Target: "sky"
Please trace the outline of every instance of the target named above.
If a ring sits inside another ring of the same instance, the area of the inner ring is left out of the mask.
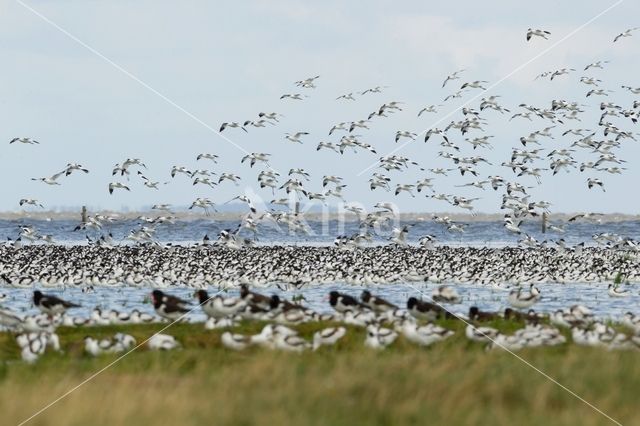
[[[552,124],[542,119],[508,121],[521,103],[549,109],[552,98],[583,104],[582,122],[568,122],[553,129],[554,139],[541,139],[545,153],[568,146],[578,138],[560,136],[564,130],[580,127],[599,131],[597,140],[604,138],[598,126],[600,100],[612,101],[628,109],[637,97],[619,86],[640,87],[640,31],[613,44],[615,35],[639,24],[640,4],[634,1],[532,2],[493,1],[475,2],[372,1],[368,2],[267,0],[235,2],[185,1],[8,0],[0,3],[0,54],[3,60],[0,94],[0,211],[18,211],[20,198],[36,198],[48,209],[76,208],[85,204],[91,209],[139,210],[160,202],[187,207],[196,197],[208,197],[219,205],[238,195],[248,194],[256,204],[286,195],[259,188],[256,175],[266,167],[243,165],[239,159],[251,152],[271,153],[270,168],[279,172],[283,184],[290,168],[305,168],[312,177],[304,186],[313,193],[322,191],[322,175],[343,176],[345,199],[371,209],[376,202],[393,201],[402,212],[457,211],[449,204],[424,196],[369,190],[368,182],[381,156],[393,153],[411,158],[425,169],[454,166],[439,156],[441,138],[434,137],[424,144],[422,135],[405,146],[393,140],[398,129],[419,133],[463,119],[459,107],[476,97],[468,106],[477,109],[481,98],[494,94],[512,114],[484,111],[485,132],[472,131],[470,137],[491,135],[492,149],[480,148],[474,151],[458,131],[450,130],[449,139],[461,147],[460,156],[481,155],[493,164],[478,166],[478,179],[454,172],[434,179],[435,192],[481,198],[474,203],[479,212],[499,212],[502,192],[457,186],[495,174],[526,185],[532,201],[547,200],[554,212],[588,211],[638,213],[640,202],[631,189],[640,178],[638,141],[624,140],[615,155],[628,161],[622,176],[598,172],[544,173],[540,186],[532,177],[518,177],[499,164],[509,159],[512,147],[522,148],[518,138]],[[376,148],[377,155],[362,150],[341,154],[315,150],[319,141],[339,142],[341,131],[328,137],[328,130],[338,122],[366,119],[368,114],[389,101],[402,101],[402,111],[372,120],[369,130],[355,131]],[[240,186],[227,181],[214,188],[196,185],[186,176],[169,177],[172,165],[238,174]],[[141,158],[146,165],[145,176],[162,183],[159,191],[145,187],[134,171],[129,180],[111,175],[112,167],[128,158]],[[216,133],[222,122],[254,120],[260,111],[284,114],[278,125]],[[78,162],[91,171],[60,178],[58,187],[30,180],[60,172],[68,162]],[[413,167],[401,172],[388,172],[392,185],[413,183],[432,174]],[[463,81],[486,80],[490,91],[469,90],[459,99],[442,102],[445,97],[459,89]],[[606,97],[584,97],[591,87],[578,82],[581,75],[602,79],[601,88],[613,91]],[[534,79],[539,73],[566,67],[578,70],[555,79]],[[528,27],[550,30],[549,40],[524,38]],[[297,88],[293,82],[318,75],[315,89]],[[624,130],[637,132],[630,120],[613,116],[610,120]],[[307,131],[302,144],[287,142],[284,134]],[[607,191],[587,188],[587,177],[601,178]],[[440,87],[448,73],[464,68],[461,79]],[[200,152],[220,155],[218,164],[195,160]],[[40,145],[8,144],[14,137],[33,137]],[[598,155],[581,150],[574,155],[578,162],[596,160]],[[118,181],[132,189],[108,194],[108,183]],[[440,103],[439,112],[416,117],[420,108]],[[301,101],[278,99],[284,93],[301,93],[309,96]],[[582,70],[595,60],[610,60],[604,69]],[[358,95],[363,89],[386,85],[382,93]],[[335,100],[339,95],[355,92],[357,101]],[[549,167],[546,160],[535,163],[537,167]],[[340,200],[330,198],[329,205],[337,206]]]

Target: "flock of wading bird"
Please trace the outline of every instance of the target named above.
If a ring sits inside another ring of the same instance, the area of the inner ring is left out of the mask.
[[[498,347],[512,351],[528,348],[566,344],[568,335],[578,345],[605,347],[611,350],[640,350],[640,316],[627,312],[617,324],[631,332],[625,333],[596,318],[586,306],[578,305],[556,311],[548,315],[537,312],[530,308],[540,300],[541,294],[538,288],[532,284],[528,290],[516,289],[509,293],[507,300],[510,307],[501,312],[482,311],[475,306],[470,307],[467,315],[453,314],[445,305],[461,303],[461,299],[454,287],[444,285],[434,288],[430,302],[410,296],[404,309],[364,289],[359,298],[333,290],[326,297],[334,313],[318,313],[303,305],[301,299],[290,301],[276,295],[268,296],[252,290],[246,285],[241,285],[238,296],[209,295],[205,289],[195,290],[196,305],[157,289],[150,294],[150,300],[158,317],[135,310],[129,313],[95,308],[89,318],[74,317],[67,314],[66,310],[81,307],[75,303],[35,290],[32,301],[42,314],[23,317],[8,309],[0,309],[0,326],[14,333],[23,361],[34,362],[50,347],[57,352],[63,350],[55,330],[58,326],[81,327],[108,325],[151,323],[159,320],[172,322],[188,321],[188,315],[198,308],[208,317],[203,327],[208,330],[225,329],[220,336],[221,345],[232,350],[243,350],[253,346],[292,352],[302,352],[336,344],[346,335],[348,326],[366,329],[365,346],[375,349],[382,349],[394,343],[399,336],[414,344],[425,347],[444,340],[454,335],[455,331],[437,324],[438,319],[457,318],[466,323],[465,336],[472,341],[487,344],[486,349]],[[129,351],[146,343],[148,350],[170,350],[180,348],[182,344],[172,335],[157,333],[139,345],[134,337],[123,333],[116,333],[111,339],[96,339],[88,336],[84,340],[84,351],[92,356]],[[498,319],[513,321],[524,325],[510,335],[480,323]],[[267,323],[258,335],[245,335],[234,333],[233,329],[243,321],[258,321]],[[331,323],[330,327],[319,329],[309,341],[292,328],[303,323]],[[611,296],[625,296],[611,287]],[[564,333],[561,328],[570,330]]]

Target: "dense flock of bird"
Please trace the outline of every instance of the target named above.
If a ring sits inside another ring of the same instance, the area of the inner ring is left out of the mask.
[[[225,330],[220,336],[221,345],[232,350],[243,350],[253,346],[293,352],[301,352],[335,344],[347,334],[346,326],[359,327],[366,329],[364,345],[374,349],[382,349],[394,343],[399,336],[414,344],[425,347],[444,340],[454,335],[455,331],[437,324],[437,319],[458,318],[466,323],[465,336],[472,342],[487,343],[487,349],[500,348],[515,351],[528,347],[553,346],[567,343],[567,333],[575,344],[613,349],[640,349],[640,317],[630,312],[625,314],[618,324],[632,333],[625,333],[596,318],[586,306],[576,305],[545,315],[529,309],[542,298],[540,291],[532,284],[527,291],[520,288],[510,292],[507,299],[509,307],[500,312],[481,311],[475,306],[470,307],[467,315],[453,314],[445,305],[461,303],[461,299],[454,287],[444,285],[434,288],[430,301],[410,297],[402,308],[366,290],[358,298],[333,290],[326,297],[334,313],[318,313],[303,305],[303,300],[288,301],[276,295],[267,296],[242,285],[238,296],[209,295],[206,290],[200,289],[194,293],[196,305],[157,289],[149,295],[157,317],[137,311],[127,313],[95,308],[89,318],[73,317],[65,312],[81,305],[35,291],[33,295],[33,303],[42,313],[23,317],[8,309],[0,308],[0,326],[14,333],[23,361],[34,362],[49,348],[61,352],[60,340],[55,331],[58,326],[79,327],[119,324],[135,324],[162,321],[178,322],[187,320],[190,313],[198,308],[208,317],[203,327],[208,330],[221,329]],[[123,333],[116,333],[112,338],[98,339],[87,336],[84,340],[84,351],[92,356],[129,351],[140,347],[134,337]],[[170,350],[180,348],[182,344],[171,335],[156,333],[144,342],[149,350]],[[268,322],[259,334],[243,335],[231,331],[243,321],[257,321]],[[332,326],[317,330],[310,341],[303,337],[292,327],[304,323],[331,323]],[[510,335],[481,323],[500,319],[525,324]]]
[[[458,247],[400,247],[389,245],[346,250],[335,247],[258,246],[237,251],[210,245],[157,247],[153,246],[122,246],[111,248],[79,246],[31,245],[19,249],[0,247],[0,284],[26,289],[35,286],[89,288],[95,286],[151,286],[159,288],[182,286],[197,288],[215,287],[228,288],[244,284],[258,286],[281,285],[298,287],[329,283],[368,285],[399,283],[472,283],[485,286],[526,285],[530,283],[589,283],[612,282],[619,276],[628,283],[640,282],[639,258],[632,252],[593,247],[527,249],[516,247],[492,248]]]
[[[506,107],[500,103],[500,95],[481,95],[490,88],[488,81],[473,79],[468,70],[457,70],[444,78],[443,88],[459,84],[454,92],[443,99],[444,103],[467,96],[474,96],[459,112],[461,116],[441,128],[434,127],[421,132],[406,129],[398,130],[393,138],[396,143],[418,143],[419,138],[430,144],[441,144],[441,150],[432,164],[425,165],[396,153],[380,157],[368,183],[369,190],[392,193],[397,197],[415,197],[422,194],[433,200],[448,204],[453,210],[475,214],[474,204],[480,197],[438,192],[438,180],[445,181],[450,172],[471,177],[471,181],[457,187],[481,193],[488,188],[502,192],[500,208],[504,213],[504,232],[522,236],[521,243],[527,246],[537,246],[541,243],[525,233],[520,226],[523,221],[550,211],[550,201],[532,199],[528,192],[532,185],[540,185],[545,176],[561,173],[583,173],[586,188],[606,191],[606,176],[623,174],[628,162],[618,153],[625,145],[636,142],[636,133],[632,130],[640,114],[640,89],[626,82],[619,87],[632,96],[624,102],[612,102],[613,84],[604,81],[609,60],[602,59],[581,66],[582,76],[575,78],[576,84],[585,86],[585,100],[554,99],[547,105],[522,104]],[[343,177],[335,175],[313,176],[302,168],[293,166],[286,174],[270,165],[271,154],[267,152],[245,152],[236,167],[260,168],[254,193],[267,190],[274,196],[264,211],[259,211],[250,196],[240,194],[226,201],[197,196],[188,209],[199,209],[208,214],[216,209],[216,205],[233,201],[246,204],[248,211],[236,228],[224,231],[218,238],[230,248],[241,248],[253,243],[265,221],[283,227],[288,232],[307,233],[310,228],[294,205],[300,202],[325,204],[333,200],[360,220],[361,233],[339,237],[336,244],[347,247],[368,243],[370,232],[390,231],[392,243],[405,244],[408,228],[394,225],[393,219],[397,213],[396,204],[388,201],[376,202],[372,211],[346,199],[344,189],[347,185]],[[330,141],[320,141],[315,148],[319,151],[333,151],[341,161],[349,154],[363,152],[379,156],[378,148],[371,144],[373,130],[379,120],[391,120],[392,115],[407,113],[406,103],[396,100],[388,100],[363,117],[327,125]],[[172,179],[190,179],[194,187],[216,188],[222,185],[250,185],[240,177],[238,170],[220,170],[220,155],[209,153],[193,153],[197,166],[173,165],[168,172]],[[482,153],[495,147],[492,142],[498,136],[485,133],[487,124],[504,118],[504,127],[512,120],[527,120],[536,129],[518,138],[521,146],[511,150],[501,163],[507,175],[487,174],[481,169],[494,166]],[[222,122],[218,132],[253,132],[265,127],[287,127],[282,139],[287,143],[307,145],[315,136],[304,130],[293,130],[283,114],[276,112],[261,112],[253,119]],[[117,179],[104,185],[114,197],[118,191],[132,191],[131,179],[139,179],[149,190],[159,190],[171,181],[156,180],[141,158],[127,158],[113,166],[112,175]],[[133,229],[126,239],[137,243],[153,243],[155,228],[163,224],[170,226],[176,219],[170,204],[159,203],[153,206],[156,216],[139,216],[139,227]],[[299,91],[281,95],[280,102],[295,103],[304,109],[304,103],[320,86],[320,75],[294,82]],[[110,237],[101,230],[117,217],[94,214],[75,229],[91,232],[96,244],[109,244]],[[32,179],[50,186],[58,186],[73,175],[89,173],[89,169],[79,163],[70,163],[52,175]],[[386,86],[377,86],[362,91],[342,94],[335,101],[364,104],[375,96],[384,96]],[[54,243],[53,236],[42,234],[32,226],[24,226],[18,231],[20,240]],[[552,223],[548,231],[561,235],[574,220],[599,221],[599,214],[589,212],[574,217],[565,224]],[[542,73],[537,77],[552,80],[574,78],[578,69],[564,67]],[[529,28],[525,36],[528,43],[544,43],[552,37],[550,31]],[[465,225],[445,217],[434,216],[434,220],[451,233],[465,233]],[[46,208],[38,199],[24,197],[18,204],[24,208]],[[419,108],[418,117],[437,113],[445,104],[434,104]],[[42,142],[30,137],[17,137],[9,142],[16,145],[37,145]],[[600,110],[600,121],[585,123],[581,117],[594,110]],[[620,243],[636,247],[636,243],[621,236],[606,236],[613,244]],[[638,29],[631,28],[615,36],[613,42],[620,44]],[[418,181],[404,181],[407,171],[423,175]]]
[[[411,224],[395,225],[398,211],[395,202],[377,201],[371,211],[345,198],[346,179],[337,175],[313,176],[303,168],[293,167],[286,173],[273,169],[269,152],[244,152],[234,169],[222,169],[220,155],[210,152],[194,153],[196,166],[172,165],[167,174],[172,180],[159,181],[140,158],[125,158],[112,168],[113,181],[105,183],[105,191],[115,198],[120,191],[134,191],[133,180],[156,192],[176,179],[189,179],[193,187],[209,190],[225,185],[248,185],[239,174],[238,168],[256,169],[257,193],[266,191],[273,198],[268,209],[259,209],[246,192],[224,201],[198,196],[188,208],[210,215],[221,203],[240,202],[248,209],[236,228],[221,231],[214,242],[206,234],[201,243],[187,245],[161,244],[156,237],[158,226],[171,226],[177,219],[174,207],[164,202],[153,205],[153,216],[139,216],[137,225],[125,238],[130,244],[118,242],[104,229],[120,218],[104,214],[92,214],[68,232],[86,232],[87,246],[61,246],[33,225],[22,225],[0,250],[0,283],[17,287],[80,286],[89,291],[96,285],[155,286],[150,298],[158,317],[135,310],[127,313],[95,309],[89,318],[71,317],[66,311],[79,305],[35,290],[32,301],[42,314],[23,316],[4,307],[0,309],[0,326],[14,333],[24,361],[35,362],[47,347],[62,350],[55,328],[181,320],[197,306],[208,317],[204,328],[231,328],[221,334],[221,345],[238,351],[253,346],[300,352],[338,343],[352,326],[366,329],[365,345],[378,350],[393,344],[399,336],[417,345],[428,346],[451,337],[455,332],[433,322],[454,316],[443,305],[461,302],[454,288],[445,284],[435,289],[430,302],[411,296],[402,308],[364,290],[359,299],[333,290],[327,298],[335,313],[316,313],[299,302],[257,293],[247,286],[292,285],[296,288],[313,283],[349,283],[361,285],[401,282],[515,284],[506,301],[511,307],[502,312],[485,312],[472,305],[467,316],[455,316],[466,322],[465,335],[469,340],[515,351],[524,347],[564,345],[569,335],[575,344],[621,349],[640,349],[640,317],[628,312],[620,322],[633,332],[628,335],[595,318],[588,308],[577,305],[545,315],[529,309],[542,298],[537,283],[640,281],[637,240],[605,231],[592,236],[596,247],[586,247],[584,242],[570,247],[561,236],[574,221],[601,222],[603,215],[593,212],[579,213],[563,223],[549,223],[547,230],[560,238],[542,243],[522,230],[523,221],[551,212],[551,202],[533,199],[528,191],[548,177],[561,173],[582,173],[588,190],[606,191],[606,177],[625,173],[628,163],[618,153],[624,146],[637,141],[633,129],[640,116],[640,89],[627,82],[619,86],[630,98],[622,102],[610,100],[616,86],[604,81],[609,60],[601,59],[577,68],[564,67],[540,73],[535,79],[572,79],[585,90],[585,100],[552,99],[548,105],[503,105],[499,94],[484,94],[494,87],[461,69],[446,76],[441,89],[457,86],[439,102],[414,110],[419,118],[439,113],[447,102],[474,96],[459,110],[460,116],[444,126],[424,130],[400,129],[390,136],[398,149],[377,159],[366,189],[402,198],[423,196],[474,216],[479,197],[437,191],[438,182],[455,172],[471,181],[456,187],[480,193],[500,191],[500,210],[504,211],[504,231],[521,236],[519,246],[499,249],[439,246],[434,235],[421,236],[417,247],[407,247]],[[327,204],[333,200],[360,221],[357,234],[336,236],[334,247],[296,247],[254,246],[263,223],[277,224],[289,232],[304,234],[311,231],[297,205],[304,202]],[[327,125],[328,139],[314,142],[313,151],[329,151],[340,161],[352,154],[380,156],[380,148],[371,144],[376,123],[409,112],[405,102],[388,99],[363,116]],[[488,122],[528,121],[536,129],[522,135],[500,165],[506,175],[488,174],[483,169],[496,166],[482,153],[497,147],[485,130]],[[261,127],[286,127],[282,142],[307,146],[315,136],[303,129],[293,129],[283,113],[262,111],[253,119],[222,122],[218,134],[259,132]],[[85,351],[92,355],[123,352],[139,346],[133,337],[120,332],[110,339],[85,338]],[[294,82],[298,91],[281,95],[280,102],[303,106],[322,82],[319,75]],[[47,186],[61,186],[65,180],[91,172],[86,166],[72,161],[51,175],[31,179]],[[398,154],[404,144],[440,144],[438,158],[428,165]],[[342,94],[335,101],[362,104],[385,95],[386,85]],[[500,317],[527,324],[510,335],[480,323]],[[187,285],[195,288],[196,306],[160,290],[173,285]],[[291,327],[308,322],[342,323],[315,332],[310,342]],[[182,345],[171,335],[159,334],[144,342],[151,349],[176,349]],[[233,327],[248,319],[269,322],[258,335],[234,334]],[[432,220],[451,233],[464,233],[467,226],[444,215],[433,215]],[[529,28],[525,36],[528,43],[544,43],[552,37],[549,31]],[[208,286],[240,287],[239,297],[206,294]],[[17,200],[22,209],[45,209],[45,205],[33,197]],[[631,292],[611,283],[607,291],[610,297],[627,297]],[[28,136],[11,139],[10,145],[41,145],[40,141]],[[388,246],[371,245],[373,234],[390,233]],[[632,36],[638,28],[631,28],[614,37],[614,44]],[[582,119],[591,111],[599,111],[599,121],[586,123]],[[419,172],[420,180],[410,182],[405,176]]]

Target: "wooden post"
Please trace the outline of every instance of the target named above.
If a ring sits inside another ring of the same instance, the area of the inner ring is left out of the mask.
[[[81,213],[81,217],[82,223],[86,223],[87,221],[87,211],[86,206],[83,206],[82,209]]]
[[[546,212],[543,212],[542,217],[542,232],[543,234],[546,233],[547,223],[548,218]]]

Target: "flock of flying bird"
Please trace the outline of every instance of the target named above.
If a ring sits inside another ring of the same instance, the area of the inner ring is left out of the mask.
[[[379,157],[376,169],[369,178],[368,189],[415,197],[422,192],[433,200],[449,204],[452,209],[475,214],[474,202],[481,198],[437,192],[435,179],[445,179],[451,172],[476,179],[456,187],[479,191],[489,188],[502,192],[500,208],[504,213],[504,227],[507,232],[522,235],[525,246],[538,243],[523,232],[519,226],[523,220],[549,211],[551,202],[532,199],[528,192],[532,183],[541,184],[545,174],[568,173],[575,170],[592,176],[585,177],[586,187],[606,191],[604,176],[624,174],[627,162],[616,153],[630,141],[637,140],[631,128],[640,116],[640,99],[624,105],[603,99],[597,106],[601,113],[599,121],[588,128],[576,127],[586,109],[595,105],[555,98],[548,106],[519,104],[516,111],[501,105],[499,94],[481,97],[478,108],[461,107],[461,117],[441,128],[433,127],[421,133],[409,130],[397,130],[394,139],[395,143],[416,141],[422,137],[425,143],[442,145],[438,157],[445,163],[435,167],[425,168],[413,159],[396,154]],[[259,212],[254,202],[246,195],[238,195],[225,203],[239,201],[247,205],[248,212],[237,229],[220,236],[232,248],[242,247],[246,239],[237,236],[240,231],[247,230],[255,237],[260,223],[268,221],[283,225],[297,233],[309,230],[295,207],[295,201],[327,203],[331,200],[340,201],[345,210],[359,216],[364,231],[389,224],[397,209],[393,202],[376,203],[371,213],[355,203],[347,202],[344,191],[347,185],[341,176],[325,175],[320,179],[321,191],[311,189],[312,176],[302,168],[291,168],[285,178],[270,165],[271,154],[266,152],[247,152],[239,163],[263,168],[257,175],[258,186],[279,195],[270,201],[271,209]],[[327,150],[343,156],[350,152],[366,151],[377,156],[379,149],[364,140],[372,138],[368,132],[376,123],[406,109],[403,102],[394,100],[383,103],[364,118],[336,123],[329,127],[329,137],[339,137],[338,142],[322,141],[316,145],[316,151]],[[482,175],[481,167],[493,165],[481,152],[492,149],[494,135],[485,134],[484,126],[498,115],[511,114],[509,120],[526,120],[540,127],[518,138],[522,147],[513,148],[501,166],[511,175]],[[210,166],[218,165],[219,155],[201,152],[195,158],[200,167],[172,166],[169,173],[173,180],[182,176],[191,180],[193,186],[205,186],[211,189],[224,184],[240,185],[241,179],[237,171],[215,173]],[[144,162],[138,158],[127,158],[113,167],[112,175],[119,178],[107,184],[108,192],[131,191],[130,179],[137,175],[145,187],[155,190],[168,183],[152,179]],[[587,99],[606,98],[613,93],[593,71],[605,68],[610,61],[600,60],[584,66],[584,74],[577,83],[584,85]],[[233,130],[247,132],[260,128],[283,125],[283,115],[276,112],[260,112],[255,119],[223,122],[218,132]],[[153,218],[142,216],[140,229],[132,231],[131,238],[139,243],[153,240],[154,226],[175,220],[170,204],[157,204],[152,207],[161,214]],[[303,102],[319,84],[320,75],[294,82],[301,92],[282,94],[281,102]],[[61,185],[62,177],[69,177],[76,172],[90,173],[82,164],[70,163],[62,170],[50,176],[31,179],[50,186]],[[454,93],[447,96],[445,102],[479,90],[486,90],[487,81],[469,79]],[[362,97],[385,93],[386,86],[377,86],[358,93],[347,93],[337,97],[337,101],[357,102]],[[210,197],[197,197],[188,209],[201,209],[208,215],[217,204]],[[284,133],[285,142],[304,145],[311,136],[306,130]],[[112,221],[113,217],[94,215],[78,228],[100,230],[105,222]],[[577,71],[572,67],[543,72],[537,77],[566,78]],[[464,232],[464,224],[454,222],[445,217],[433,217],[451,232]],[[548,31],[529,28],[526,35],[527,42],[551,37]],[[392,187],[392,180],[401,178],[409,169],[424,176],[415,182],[398,182]],[[39,237],[51,243],[51,236],[40,236],[36,230],[23,228],[21,236],[37,242]],[[464,68],[447,76],[441,87],[451,86],[465,74]],[[20,206],[45,207],[36,198],[19,199]],[[41,143],[31,137],[13,138],[10,143],[33,145]],[[392,231],[392,242],[402,242],[407,228],[397,228]],[[560,135],[571,140],[566,145],[549,148],[548,144]],[[437,112],[442,105],[429,105],[419,110],[418,116]],[[631,28],[616,36],[614,42],[631,36],[637,28]],[[621,85],[623,89],[634,95],[640,94],[640,87]],[[564,226],[551,224],[550,231],[564,233]],[[595,212],[573,218],[598,219]],[[465,156],[462,152],[469,149],[478,154]],[[578,152],[589,156],[578,162]],[[278,208],[289,206],[289,211]]]

